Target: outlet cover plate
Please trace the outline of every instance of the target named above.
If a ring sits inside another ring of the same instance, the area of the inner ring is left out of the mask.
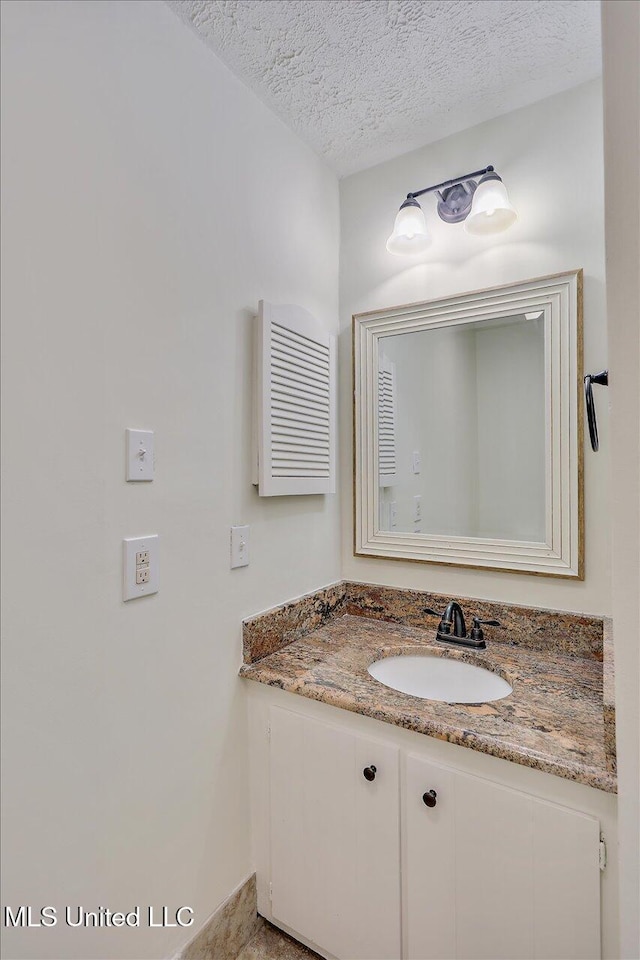
[[[123,540],[123,600],[126,601],[158,592],[159,586],[159,535],[152,535],[147,537],[137,538],[127,538]],[[139,570],[144,572],[148,578],[142,582],[137,582],[137,574]]]

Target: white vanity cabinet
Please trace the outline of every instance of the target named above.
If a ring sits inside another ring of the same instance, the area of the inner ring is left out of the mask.
[[[599,860],[600,826],[596,818],[408,754],[405,761],[402,789],[403,855],[402,861],[403,893],[407,920],[404,956],[409,960],[454,960],[470,958],[493,960],[590,960],[600,957],[600,875]]]
[[[259,913],[326,957],[350,960],[591,960],[617,957],[616,797],[589,787],[258,684],[250,686],[253,851],[257,877]],[[600,832],[605,832],[610,863],[602,873]]]
[[[397,960],[400,956],[399,751],[395,746],[355,735],[336,726],[306,718],[287,710],[272,708],[270,718],[270,784],[271,908],[274,921],[285,925],[337,957],[353,960]]]

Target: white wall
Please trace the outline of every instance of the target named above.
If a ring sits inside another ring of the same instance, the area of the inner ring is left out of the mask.
[[[3,3],[3,214],[4,666],[4,902],[130,909],[137,905],[193,906],[198,926],[251,870],[244,691],[236,675],[241,659],[241,617],[339,578],[339,518],[335,496],[259,500],[250,484],[250,318],[259,298],[300,303],[337,329],[338,188],[334,175],[241,84],[162,2],[11,2]],[[6,957],[158,958],[170,955],[189,930],[72,930],[62,926],[6,934]],[[161,591],[156,597],[121,603],[121,539],[153,532],[161,535]],[[124,430],[128,425],[156,430],[157,472],[152,485],[124,483]],[[229,526],[241,522],[252,524],[251,566],[229,571]]]
[[[621,958],[636,960],[640,955],[640,668],[639,641],[640,601],[640,164],[640,4],[608,0],[602,6],[605,154],[606,170],[605,188],[606,202],[607,302],[609,312],[612,477],[613,599],[619,808]]]
[[[608,428],[606,404],[599,402],[600,454],[585,449],[586,576],[583,582],[352,557],[351,436],[351,314],[453,294],[579,268],[585,270],[585,370],[601,370],[607,363],[604,270],[602,112],[600,83],[596,81],[498,118],[341,181],[341,383],[343,575],[357,580],[434,590],[455,597],[464,595],[602,614],[610,612],[610,564],[608,494]],[[434,199],[426,197],[424,207],[434,239],[422,262],[390,256],[384,247],[398,207],[406,193],[492,163],[503,176],[521,219],[509,232],[494,238],[474,238],[464,233],[462,225],[450,226],[437,219]],[[432,466],[425,455],[422,469]]]
[[[478,492],[478,523],[474,535],[482,537],[543,541],[545,534],[545,360],[543,320],[532,319],[528,321],[492,326],[484,330],[480,324],[476,336],[477,376],[477,459],[473,466]]]

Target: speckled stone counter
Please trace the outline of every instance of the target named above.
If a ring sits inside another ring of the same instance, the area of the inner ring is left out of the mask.
[[[605,746],[608,769],[615,774],[617,769],[616,754],[615,696],[614,667],[613,621],[609,618],[605,618],[604,623],[603,652],[603,694],[604,728]]]
[[[558,645],[545,641],[527,645],[497,629],[486,628],[487,650],[461,650],[434,642],[436,622],[416,626],[372,617],[359,608],[355,616],[346,602],[336,602],[340,584],[245,623],[245,662],[240,671],[240,676],[392,724],[615,793],[615,741],[605,730],[605,706],[603,694],[602,619],[577,617],[583,628],[576,630],[576,652],[571,652],[569,614],[557,614],[565,643]],[[513,693],[503,700],[475,705],[451,704],[426,700],[395,691],[374,680],[367,672],[368,664],[382,657],[414,653],[418,651],[463,660],[498,672],[513,686]],[[501,607],[503,623],[506,606],[463,600],[464,609],[469,616],[480,606],[484,617]],[[285,646],[276,643],[276,634],[292,624],[285,611],[293,612],[294,627]],[[268,635],[270,643],[261,642],[260,659],[252,656],[251,637],[263,642]],[[406,590],[406,594],[434,599],[439,610],[443,598]],[[597,622],[600,626],[600,649],[594,640]],[[551,611],[532,611],[550,619]],[[300,605],[307,609],[307,620],[302,616]],[[264,648],[275,647],[274,652],[263,652]],[[492,634],[502,634],[499,640],[492,639]],[[527,608],[510,608],[520,613]]]

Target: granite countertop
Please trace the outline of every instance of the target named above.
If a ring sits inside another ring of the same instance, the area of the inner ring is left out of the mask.
[[[565,649],[530,649],[511,642],[491,642],[491,627],[486,631],[487,649],[480,651],[452,649],[434,641],[435,630],[335,610],[319,624],[279,649],[241,667],[240,676],[433,737],[438,738],[610,792],[616,793],[614,743],[606,734],[606,706],[603,699],[603,665],[600,657],[571,654]],[[418,651],[458,659],[494,670],[513,686],[513,693],[503,700],[475,705],[451,704],[421,699],[386,687],[367,674],[368,664],[381,657],[414,653]]]

